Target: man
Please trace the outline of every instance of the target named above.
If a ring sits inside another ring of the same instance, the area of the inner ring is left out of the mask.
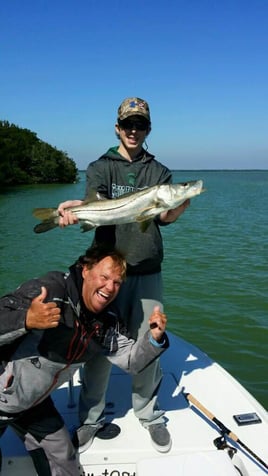
[[[175,209],[164,212],[151,223],[144,234],[137,223],[97,228],[94,241],[114,243],[117,248],[123,250],[127,260],[127,280],[122,286],[117,300],[129,332],[134,339],[143,334],[150,314],[155,305],[162,307],[163,298],[161,268],[163,257],[163,245],[159,227],[175,221],[183,212],[189,204],[189,200]],[[107,198],[113,198],[158,184],[171,183],[173,174],[142,147],[151,130],[151,121],[149,107],[145,100],[133,97],[124,100],[118,110],[115,132],[120,141],[119,146],[110,149],[96,161],[88,165],[87,173],[86,197],[98,192]],[[149,430],[153,446],[160,452],[168,452],[171,446],[171,438],[165,423],[164,411],[158,408],[157,393],[162,377],[159,361],[156,360],[142,372],[133,378],[132,390],[132,399],[134,412],[144,427]],[[79,452],[84,451],[90,446],[97,431],[104,423],[105,392],[107,388],[110,369],[110,364],[99,357],[95,364],[98,369],[98,380],[87,365],[84,370],[83,385],[80,398],[80,415],[81,427],[78,432]],[[82,204],[82,200],[69,200],[59,205],[58,209],[62,217],[60,221],[61,226],[77,223],[76,217],[65,209],[69,207]]]
[[[53,271],[40,278],[31,280],[23,284],[14,292],[0,299],[0,341],[2,362],[0,376],[0,436],[10,425],[23,441],[32,458],[38,475],[47,476],[54,474],[61,476],[75,476],[80,474],[75,459],[75,451],[63,421],[53,404],[50,393],[64,382],[69,380],[82,363],[87,362],[88,366],[94,365],[94,355],[99,354],[129,373],[137,373],[158,356],[168,347],[168,339],[165,333],[166,316],[156,306],[149,320],[152,329],[148,331],[136,342],[125,335],[116,306],[112,302],[117,295],[125,275],[126,265],[123,255],[114,249],[101,246],[94,246],[86,251],[70,269],[68,273]]]

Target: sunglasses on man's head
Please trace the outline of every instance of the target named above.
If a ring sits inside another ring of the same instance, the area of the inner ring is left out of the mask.
[[[124,119],[126,120],[119,121],[119,127],[125,130],[132,130],[143,131],[147,130],[149,126],[148,122],[136,120]]]

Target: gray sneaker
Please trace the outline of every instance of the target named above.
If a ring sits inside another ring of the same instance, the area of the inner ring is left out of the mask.
[[[169,451],[171,447],[172,443],[172,441],[169,433],[164,423],[160,423],[158,424],[152,424],[148,426],[148,429],[151,437],[152,443],[152,444],[157,451],[164,453]]]
[[[77,449],[78,453],[81,453],[87,450],[92,444],[95,436],[99,429],[103,426],[102,424],[98,424],[94,425],[84,424],[75,431],[72,441],[75,448]]]

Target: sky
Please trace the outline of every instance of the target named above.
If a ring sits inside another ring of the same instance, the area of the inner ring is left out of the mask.
[[[226,169],[268,169],[268,0],[135,0],[131,2],[123,0],[3,0],[0,3],[0,119],[35,132],[40,139],[65,152],[74,160],[80,170],[84,170],[91,161],[95,160],[110,147],[119,144],[114,132],[118,107],[125,97],[141,97],[149,102],[153,128],[147,139],[148,149],[160,161],[173,170]]]

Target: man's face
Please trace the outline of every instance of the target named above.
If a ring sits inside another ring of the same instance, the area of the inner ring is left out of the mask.
[[[109,255],[100,261],[91,269],[89,269],[85,266],[83,267],[82,274],[83,280],[84,278],[82,289],[82,295],[84,303],[87,309],[95,313],[99,313],[109,304],[114,300],[118,293],[122,282],[122,270],[113,260]]]

